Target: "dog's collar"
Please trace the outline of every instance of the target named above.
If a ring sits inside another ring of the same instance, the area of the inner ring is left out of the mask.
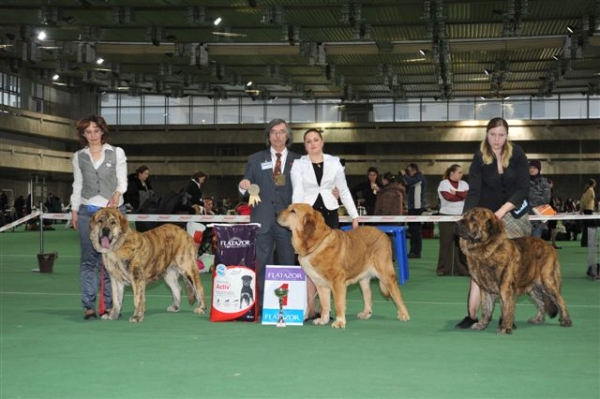
[[[322,239],[313,249],[309,248],[309,251],[303,256],[305,256],[309,255],[317,250],[327,239],[333,232],[333,229],[331,229],[327,236]]]

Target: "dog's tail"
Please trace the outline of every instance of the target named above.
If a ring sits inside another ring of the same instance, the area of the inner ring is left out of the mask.
[[[544,294],[544,308],[546,312],[550,318],[555,318],[559,312],[558,303],[558,297],[560,297],[561,276],[560,271],[560,265],[555,255],[555,258],[552,272],[549,278],[550,280],[545,286],[543,290]]]

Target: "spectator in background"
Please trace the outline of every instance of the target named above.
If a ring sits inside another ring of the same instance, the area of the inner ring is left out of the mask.
[[[125,195],[125,202],[130,205],[134,212],[139,209],[142,204],[148,199],[154,195],[153,189],[149,179],[150,173],[149,166],[143,165],[136,169],[136,171],[128,176],[128,189]]]
[[[76,126],[76,131],[81,149],[74,154],[72,162],[74,172],[73,191],[71,196],[72,214],[72,225],[78,232],[81,250],[80,278],[81,290],[81,299],[84,310],[84,320],[91,320],[97,317],[95,307],[96,295],[100,271],[102,270],[104,285],[104,301],[107,312],[112,306],[111,286],[109,274],[101,263],[101,254],[95,251],[90,240],[90,219],[99,209],[107,207],[118,208],[125,214],[123,194],[127,191],[127,170],[126,155],[122,149],[108,144],[108,126],[105,120],[100,116],[93,115],[79,121]]]
[[[557,228],[558,220],[548,220],[547,225],[548,227],[551,244],[555,249],[562,249],[561,247],[557,246],[556,241],[557,232]],[[554,195],[554,185],[553,181],[548,179],[548,181],[550,188],[551,195],[549,204],[553,208],[556,213],[560,212],[561,207],[560,198]]]
[[[463,211],[466,212],[475,207],[484,207],[493,211],[498,219],[503,221],[509,238],[513,238],[531,234],[529,223],[522,223],[529,228],[514,228],[513,226],[519,227],[517,223],[506,222],[511,216],[504,217],[513,210],[521,210],[524,201],[528,199],[529,183],[528,162],[523,150],[508,139],[509,126],[505,119],[497,117],[490,120],[487,125],[485,138],[480,145],[480,149],[474,154],[469,171],[469,190]],[[479,286],[471,278],[468,299],[468,315],[456,325],[456,328],[468,329],[479,321],[477,315],[481,300],[481,294]],[[514,218],[529,218],[524,210]],[[509,229],[509,223],[514,225]]]
[[[45,204],[44,204],[47,210],[47,212],[54,213],[58,213],[62,212],[62,210],[61,201],[59,197],[51,193],[49,193]]]
[[[378,170],[374,167],[369,167],[367,173],[367,180],[360,183],[351,189],[351,193],[356,203],[362,203],[368,215],[373,215],[374,211],[377,194],[381,190],[382,186],[378,178]]]
[[[203,200],[204,208],[202,214],[207,215],[217,215],[216,210],[214,204],[214,199],[211,197],[204,197]]]
[[[190,201],[192,206],[193,205],[203,206],[202,186],[205,183],[209,176],[205,173],[201,171],[196,171],[191,177],[191,179],[188,184],[185,191],[191,196]]]
[[[44,204],[45,210],[43,211],[50,213],[61,213],[62,209],[61,202],[59,197],[51,193],[49,193]],[[44,221],[44,230],[54,230],[51,224],[55,223],[54,220],[45,218]]]
[[[25,200],[23,196],[24,195],[20,195],[15,199],[14,204],[17,219],[20,219],[25,216]]]
[[[438,276],[453,275],[458,275],[462,276],[469,275],[467,265],[466,259],[459,246],[459,239],[455,232],[456,222],[439,222],[439,229],[440,236],[439,243],[439,251],[437,268],[436,272]],[[452,164],[444,173],[443,178],[438,187],[438,194],[441,204],[440,211],[440,215],[449,215],[453,216],[462,215],[465,201],[469,188],[468,184],[462,180],[463,174],[463,170],[461,166],[457,164]]]
[[[531,207],[534,208],[538,206],[549,204],[551,197],[551,187],[546,178],[541,176],[541,170],[542,168],[540,160],[529,160],[529,174],[530,178],[529,193],[529,202]],[[541,237],[546,227],[543,221],[536,220],[532,222],[532,231],[531,235],[535,237]],[[529,214],[534,214],[533,209]]]
[[[36,205],[34,204],[33,203],[32,195],[33,194],[29,193],[26,200],[25,204],[26,214],[29,215],[33,212],[33,207]]]
[[[26,215],[30,215],[33,211],[35,204],[33,204],[32,194],[30,193],[29,193],[26,199],[25,204],[25,213]],[[26,226],[26,230],[33,231],[33,230],[37,230],[38,226],[37,221],[36,219],[31,219],[27,222]]]
[[[427,184],[425,177],[420,171],[417,164],[412,163],[408,165],[403,173],[403,179],[405,184],[408,189],[408,215],[412,215],[421,216],[425,208],[425,200]],[[422,246],[422,222],[412,222],[408,224],[410,239],[410,245],[409,258],[421,258]]]
[[[589,179],[585,187],[582,195],[579,202],[580,204],[580,211],[585,215],[592,215],[594,211],[595,207],[595,191],[596,181],[593,179]],[[588,227],[595,227],[595,220],[582,220],[582,228],[581,247],[588,247]]]
[[[404,197],[406,193],[404,186],[397,181],[397,176],[390,172],[386,172],[382,179],[383,187],[379,192],[376,198],[374,213],[374,215],[400,215],[404,214]]]
[[[238,183],[238,189],[243,196],[247,196],[247,191],[253,183],[261,189],[259,195],[262,200],[251,209],[251,223],[260,223],[260,228],[256,236],[257,284],[258,288],[259,312],[262,308],[262,299],[264,294],[265,272],[265,265],[295,265],[295,255],[291,243],[291,231],[279,225],[276,220],[278,213],[288,207],[292,200],[292,185],[290,181],[290,173],[292,165],[300,156],[288,150],[293,141],[292,130],[284,119],[272,119],[265,128],[266,143],[268,148],[253,154],[249,157],[243,179]],[[278,263],[274,263],[274,253],[276,247]]]
[[[0,195],[0,212],[1,212],[5,211],[8,206],[8,198],[5,192],[3,190]]]
[[[564,212],[571,213],[572,213],[576,212],[577,208],[575,201],[572,197],[568,197],[565,202],[564,205]]]

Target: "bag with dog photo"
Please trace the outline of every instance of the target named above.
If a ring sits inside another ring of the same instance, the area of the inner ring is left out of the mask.
[[[249,224],[231,225],[212,224],[216,242],[215,265],[212,276],[213,283],[210,318],[211,321],[245,321],[252,322],[258,320],[258,304],[256,274],[255,241],[256,234],[259,228],[258,224],[253,223]]]

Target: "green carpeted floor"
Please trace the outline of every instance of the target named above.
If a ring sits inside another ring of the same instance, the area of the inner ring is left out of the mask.
[[[132,324],[127,321],[133,310],[131,291],[127,291],[122,320],[84,322],[80,305],[78,275],[78,242],[75,232],[58,225],[57,230],[44,233],[44,252],[59,251],[53,274],[35,273],[40,245],[39,233],[19,231],[0,233],[0,398],[403,398],[600,398],[600,283],[584,278],[586,251],[576,242],[561,242],[563,249],[559,251],[563,269],[563,290],[574,324],[572,328],[559,327],[556,318],[541,326],[530,326],[525,321],[534,314],[533,306],[527,297],[519,299],[516,316],[517,330],[510,336],[496,335],[495,327],[481,332],[456,330],[453,325],[465,316],[468,279],[463,277],[436,277],[437,239],[424,240],[424,257],[410,262],[410,279],[401,291],[413,319],[407,323],[396,321],[394,304],[380,297],[374,281],[374,315],[370,320],[360,321],[353,317],[361,308],[360,290],[355,285],[349,289],[347,330],[311,326],[279,328],[251,323],[211,323],[206,315],[194,315],[186,303],[179,314],[166,313],[171,298],[163,283],[153,284],[148,291],[148,311],[144,323]],[[209,275],[202,275],[205,290],[210,293]]]

